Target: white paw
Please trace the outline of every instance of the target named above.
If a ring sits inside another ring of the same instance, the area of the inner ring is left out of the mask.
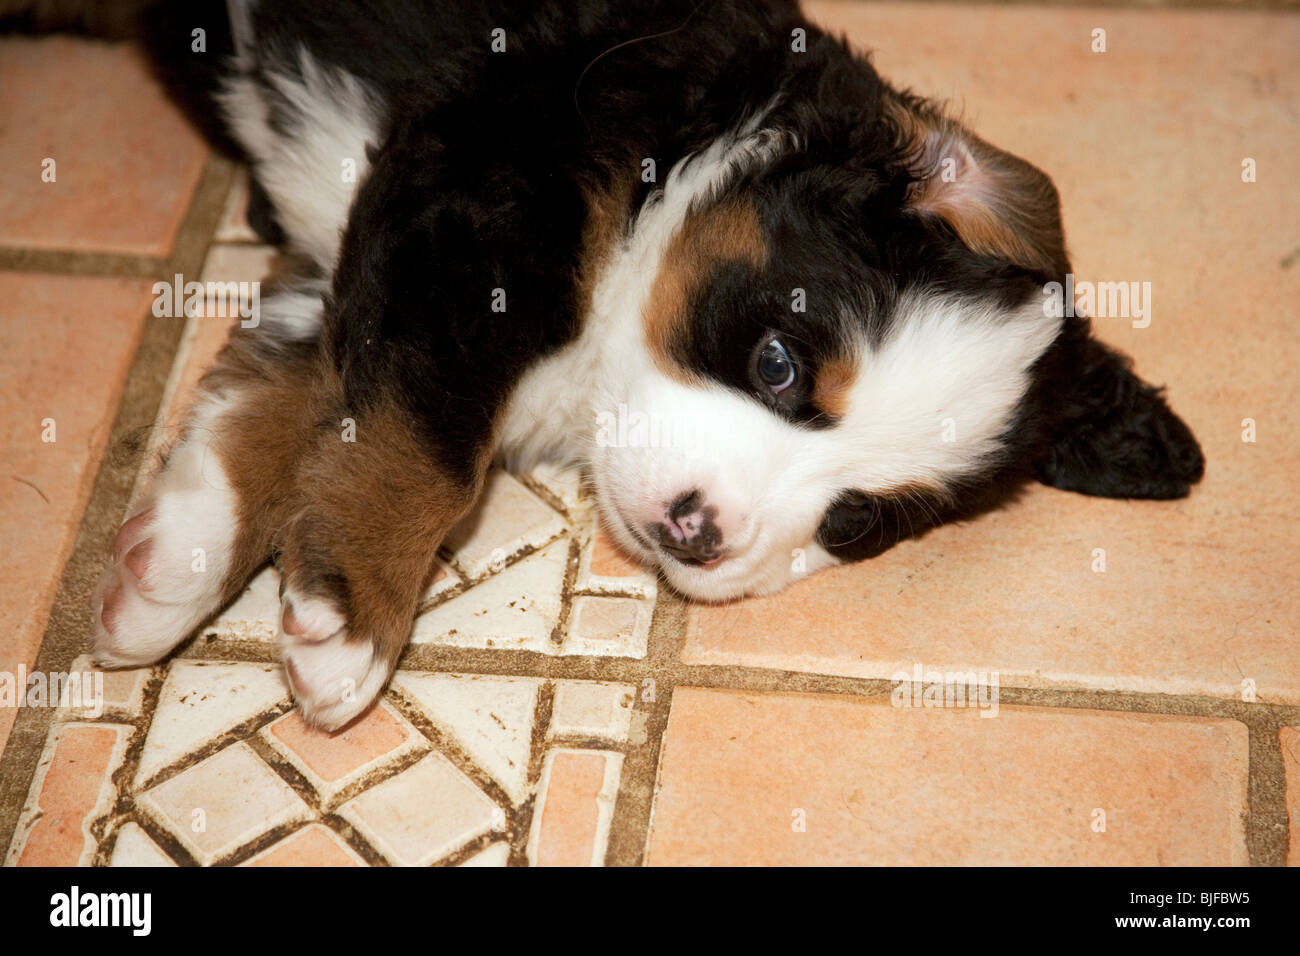
[[[207,446],[210,429],[195,429],[177,448],[155,480],[145,507],[123,524],[116,537],[112,560],[101,581],[96,602],[97,617],[93,653],[95,661],[103,667],[130,667],[151,663],[165,655],[217,608],[231,561],[231,550],[236,534],[236,499],[217,459]]]
[[[389,677],[390,668],[375,656],[373,644],[365,640],[349,640],[344,617],[326,601],[318,598],[296,597],[285,592],[278,637],[287,677],[304,718],[310,724],[328,730],[338,729],[366,710],[378,695]]]

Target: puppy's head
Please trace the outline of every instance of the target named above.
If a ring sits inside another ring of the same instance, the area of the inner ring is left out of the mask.
[[[1039,170],[979,139],[918,100],[886,90],[843,128],[811,126],[792,108],[776,112],[681,164],[639,215],[603,293],[637,303],[635,345],[625,343],[602,395],[593,465],[601,511],[623,545],[655,564],[682,593],[707,601],[772,591],[827,564],[869,557],[935,524],[991,507],[1027,477],[1096,496],[1181,497],[1203,472],[1201,453],[1189,430],[1119,356],[1092,338],[1086,321],[1044,308],[1044,286],[1069,272],[1054,186]]]

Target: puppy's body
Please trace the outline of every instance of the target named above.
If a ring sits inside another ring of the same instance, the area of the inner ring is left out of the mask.
[[[825,564],[867,557],[928,526],[990,506],[1029,476],[1090,494],[1178,497],[1202,474],[1201,455],[1189,431],[1080,320],[1045,311],[1042,288],[1068,271],[1054,188],[1046,177],[884,83],[867,64],[777,0],[636,4],[339,3],[263,0],[252,5],[157,5],[146,18],[148,42],[170,87],[217,143],[251,163],[258,226],[309,258],[322,278],[266,304],[260,328],[237,331],[204,388],[204,400],[143,511],[124,527],[107,581],[97,652],[107,663],[136,664],[165,653],[275,552],[285,580],[282,640],[289,677],[309,718],[336,727],[362,710],[386,682],[407,635],[436,543],[472,504],[494,455],[520,468],[550,458],[588,465],[610,531],[689,596],[712,600],[774,590]],[[220,557],[210,583],[198,586],[179,573],[198,537]],[[207,30],[206,55],[191,52],[195,26]]]

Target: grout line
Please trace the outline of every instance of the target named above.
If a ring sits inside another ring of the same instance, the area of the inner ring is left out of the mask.
[[[560,610],[555,625],[550,635],[550,644],[557,652],[562,648],[570,631],[573,600],[582,556],[582,545],[576,535],[570,534],[565,571],[561,584],[560,599]]]
[[[212,860],[210,867],[234,867],[248,860],[282,840],[303,829],[316,821],[316,816],[306,821],[296,820],[283,823],[264,831],[255,838]]]
[[[643,680],[635,683],[633,706],[633,727],[630,731],[609,831],[605,860],[607,866],[639,866],[643,864],[650,833],[660,757],[670,713],[675,682],[672,677],[685,640],[687,622],[686,601],[668,588],[660,588],[649,633],[647,661],[650,672]],[[634,726],[639,714],[643,730]]]
[[[159,848],[180,867],[197,867],[201,865],[187,848],[165,827],[150,814],[139,807],[128,818],[121,821],[118,830],[128,821],[136,823]],[[113,840],[116,842],[116,832]]]
[[[553,655],[520,649],[485,649],[432,645],[409,646],[399,664],[399,671],[476,674],[548,679],[631,683],[637,685],[652,678],[657,684],[762,692],[873,696],[891,693],[898,683],[884,678],[866,678],[738,665],[682,664],[654,653],[660,614],[685,613],[684,602],[678,611],[667,611],[665,601],[681,602],[661,594],[651,626],[651,654],[644,659],[593,655]],[[1248,704],[1230,699],[1199,695],[1173,695],[1142,691],[1028,687],[1000,686],[1001,703],[1033,706],[1123,711],[1193,717],[1227,717],[1244,720],[1241,714],[1272,713],[1280,725],[1300,725],[1300,705],[1262,701]],[[272,642],[226,640],[212,636],[188,646],[181,659],[276,663],[280,660]]]
[[[392,867],[391,863],[359,833],[353,825],[335,812],[321,814],[320,822],[333,832],[371,867]]]
[[[137,255],[0,247],[0,271],[26,272],[81,276],[133,278],[156,278],[164,273],[168,260],[163,258]]]
[[[157,414],[151,426],[138,471],[128,498],[128,504],[138,501],[150,477],[161,461],[167,442],[166,425],[170,410],[175,398],[185,363],[192,350],[198,330],[199,316],[186,317],[160,400]]]
[[[549,743],[549,731],[554,708],[555,684],[547,680],[539,689],[533,716],[530,744],[529,764],[526,776],[526,797],[515,810],[511,821],[508,862],[508,866],[529,866],[528,850],[535,823],[534,816],[541,793],[541,778]]]
[[[233,745],[242,742],[252,746],[251,741],[264,726],[273,722],[292,710],[292,703],[282,703],[268,709],[233,726],[199,746],[187,751],[178,759],[160,768],[137,785],[132,783],[132,791],[142,793],[153,789]]]
[[[137,772],[153,717],[161,697],[161,691],[170,670],[170,662],[154,667],[143,690],[139,712],[131,721],[135,729],[129,741],[121,764],[112,777],[111,783],[117,793],[114,806],[105,819],[97,822],[99,830],[92,826],[91,833],[101,840],[92,865],[107,866],[116,843],[118,834],[125,823],[136,819],[132,782]],[[103,840],[104,833],[110,834],[109,839]]]
[[[470,859],[489,847],[497,843],[503,842],[503,834],[497,831],[490,831],[476,837],[446,856],[434,862],[431,866],[437,868],[453,868],[461,866]]]
[[[450,732],[446,731],[425,714],[416,702],[396,688],[390,688],[383,698],[408,721],[433,749],[421,751],[419,759],[423,759],[432,752],[436,752],[450,763],[490,799],[508,813],[512,805],[509,796],[502,785],[484,769]]]

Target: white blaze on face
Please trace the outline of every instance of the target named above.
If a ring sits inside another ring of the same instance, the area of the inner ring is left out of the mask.
[[[630,549],[660,563],[669,582],[689,596],[709,601],[774,591],[835,561],[814,540],[825,511],[843,489],[885,493],[916,484],[941,490],[948,481],[980,470],[995,453],[1029,385],[1029,370],[1056,336],[1060,321],[1044,317],[1036,302],[1009,312],[983,304],[915,295],[902,300],[890,333],[876,348],[860,342],[856,376],[847,391],[847,411],[837,426],[816,430],[793,425],[754,400],[716,383],[683,384],[662,374],[648,358],[628,370],[620,396],[627,428],[610,434],[634,446],[598,447],[594,460],[598,496],[617,537]],[[727,560],[708,568],[687,565],[645,549],[626,529],[629,524],[639,531],[679,495],[697,490],[716,508]]]
[[[715,383],[684,384],[664,376],[649,361],[629,380],[621,404],[630,427],[614,434],[615,443],[595,448],[593,467],[598,496],[614,532],[623,544],[648,559],[662,558],[663,572],[677,588],[696,598],[719,600],[783,586],[793,561],[792,550],[812,536],[833,490],[818,472],[828,450],[827,436],[790,424],[752,399]],[[631,535],[628,526],[653,542],[654,534],[646,529],[667,520],[667,511],[679,497],[698,491],[706,505],[716,511],[712,520],[721,532],[725,561],[706,568],[690,566],[649,551]]]

